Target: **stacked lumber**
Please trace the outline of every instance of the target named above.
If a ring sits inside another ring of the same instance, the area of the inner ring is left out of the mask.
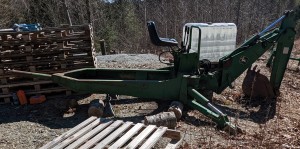
[[[25,91],[26,95],[45,94],[59,93],[70,94],[71,92],[66,89],[55,84],[51,81],[45,80],[40,80],[33,78],[26,78],[22,76],[7,72],[12,69],[25,71],[46,73],[48,74],[57,73],[80,68],[90,67],[94,67],[93,53],[95,54],[93,40],[93,32],[90,25],[83,25],[73,26],[63,25],[60,27],[56,27],[46,28],[40,31],[28,32],[0,32],[0,81],[0,103],[9,103],[13,93],[21,89]]]

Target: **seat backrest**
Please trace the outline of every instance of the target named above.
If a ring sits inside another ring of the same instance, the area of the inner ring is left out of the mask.
[[[149,21],[148,23],[147,21],[147,25],[149,33],[150,38],[152,43],[155,45],[159,46],[160,44],[159,40],[160,41],[158,34],[156,30],[155,23],[153,21]]]
[[[148,23],[147,21],[147,25],[149,33],[150,38],[152,43],[157,46],[177,46],[178,44],[178,42],[174,39],[167,38],[163,38],[159,37],[156,29],[155,23],[153,21],[149,21]]]

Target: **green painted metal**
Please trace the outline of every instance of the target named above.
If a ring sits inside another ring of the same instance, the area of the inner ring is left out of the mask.
[[[11,72],[16,73],[20,73],[24,75],[25,76],[26,76],[42,79],[49,79],[47,80],[51,79],[51,75],[39,73],[32,72],[28,72],[15,70],[10,70]]]
[[[168,100],[173,99],[178,99],[179,95],[179,92],[175,92],[180,89],[180,86],[176,86],[173,84],[180,84],[182,77],[172,77],[171,72],[167,70],[141,70],[119,69],[98,69],[89,68],[85,69],[82,69],[65,73],[52,74],[52,80],[60,85],[65,86],[75,91],[86,93],[97,93],[116,94],[127,95],[145,98],[164,99]]]
[[[104,69],[90,68],[80,69],[63,73],[58,73],[51,75],[18,71],[14,72],[25,74],[47,79],[51,79],[55,82],[61,85],[69,88],[75,91],[87,93],[95,93],[116,94],[133,96],[150,99],[169,100],[178,100],[191,107],[198,110],[205,115],[209,117],[221,128],[229,128],[236,131],[237,127],[229,123],[228,117],[218,109],[211,104],[209,100],[200,92],[204,90],[211,90],[220,94],[226,88],[239,76],[257,60],[262,55],[268,50],[277,45],[276,50],[269,61],[269,64],[273,66],[271,80],[274,90],[279,89],[293,45],[295,33],[294,28],[297,21],[300,17],[300,6],[294,11],[288,11],[278,22],[282,20],[280,28],[276,28],[268,32],[263,31],[262,33],[255,35],[230,54],[220,59],[217,68],[213,69],[208,72],[203,72],[199,62],[200,47],[197,53],[189,53],[183,50],[173,50],[172,53],[174,57],[174,66],[156,70],[124,69]]]
[[[272,71],[270,81],[273,87],[274,92],[277,93],[280,87],[289,58],[292,50],[296,32],[295,31],[295,27],[297,22],[300,18],[300,5],[293,11],[288,11],[286,12],[279,28],[276,28],[269,32],[261,36],[258,35],[254,36],[243,44],[236,50],[229,55],[224,57],[225,58],[220,59],[220,65],[222,69],[221,73],[221,80],[219,88],[215,91],[218,93],[222,92],[224,89],[244,71],[248,68],[263,54],[274,47],[277,49],[273,51],[268,61],[267,66],[272,66]],[[243,60],[247,60],[243,62]]]
[[[270,79],[270,81],[275,91],[278,91],[280,87],[284,74],[285,70],[291,54],[291,52],[293,48],[296,31],[294,30],[297,23],[297,20],[300,19],[300,8],[299,8],[295,11],[293,11],[286,14],[287,17],[283,20],[279,29],[281,32],[280,31],[281,36],[279,38],[277,42],[278,43],[275,51],[274,52],[274,57],[272,67],[272,71]]]
[[[255,36],[251,39],[240,46],[240,47],[236,50],[240,52],[235,52],[231,54],[220,59],[220,66],[222,69],[219,74],[220,75],[221,75],[220,85],[215,92],[220,93],[226,88],[241,74],[248,68],[260,57],[269,49],[276,43],[274,42],[269,42],[272,41],[276,41],[276,40],[280,35],[277,30],[275,30],[262,37],[257,37]]]

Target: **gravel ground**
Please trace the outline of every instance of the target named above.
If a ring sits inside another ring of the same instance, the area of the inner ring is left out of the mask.
[[[268,108],[263,107],[259,102],[249,106],[245,100],[241,100],[241,84],[245,74],[241,75],[235,82],[235,89],[227,89],[220,95],[214,94],[213,101],[215,105],[229,115],[230,121],[240,127],[244,132],[235,136],[230,136],[226,133],[220,130],[216,129],[214,123],[196,110],[191,110],[185,109],[182,118],[178,124],[176,129],[183,132],[184,140],[181,147],[185,149],[192,148],[300,148],[300,96],[299,92],[300,86],[299,82],[300,78],[299,72],[296,71],[298,62],[290,61],[281,88],[277,103],[276,114],[273,118],[268,119]],[[88,118],[87,114],[88,102],[94,99],[103,99],[105,95],[91,94],[93,95],[61,97],[53,98],[48,100],[44,103],[37,105],[20,106],[4,105],[0,105],[0,148],[36,148],[40,147],[71,128]],[[156,102],[148,100],[125,96],[120,96],[120,99],[112,102],[116,115],[115,119],[121,119],[126,121],[141,122],[145,115],[152,115],[168,109],[169,102]],[[120,68],[159,68],[167,66],[158,62],[157,56],[153,55],[132,55],[123,54],[119,55],[98,56],[99,67]],[[67,110],[65,99],[77,99],[79,104],[74,115],[67,115],[63,113]],[[268,75],[269,71],[264,65],[266,56],[256,62],[261,70],[261,73]],[[297,41],[293,55],[300,58],[300,40]]]
[[[108,68],[106,67],[113,68],[126,68],[137,69],[135,68],[142,69],[152,69],[161,68],[167,66],[166,64],[160,63],[157,55],[149,54],[118,54],[116,55],[106,55],[102,56],[102,55],[97,56],[97,67],[100,68]],[[166,59],[161,58],[164,60]]]

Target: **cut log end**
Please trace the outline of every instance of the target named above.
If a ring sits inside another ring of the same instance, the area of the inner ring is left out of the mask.
[[[104,102],[102,100],[96,99],[90,102],[90,106],[88,110],[88,115],[91,116],[101,117],[103,116],[104,106]]]
[[[88,112],[89,117],[93,116],[97,117],[101,117],[103,114],[103,110],[100,109],[96,107],[92,106],[93,107],[89,107]]]
[[[180,120],[182,116],[183,104],[182,103],[177,101],[173,101],[170,106],[168,110],[168,112],[174,112],[174,113],[176,117],[178,122]]]
[[[68,100],[68,104],[67,102],[69,108],[76,108],[78,105],[78,103],[76,99],[72,99]]]

